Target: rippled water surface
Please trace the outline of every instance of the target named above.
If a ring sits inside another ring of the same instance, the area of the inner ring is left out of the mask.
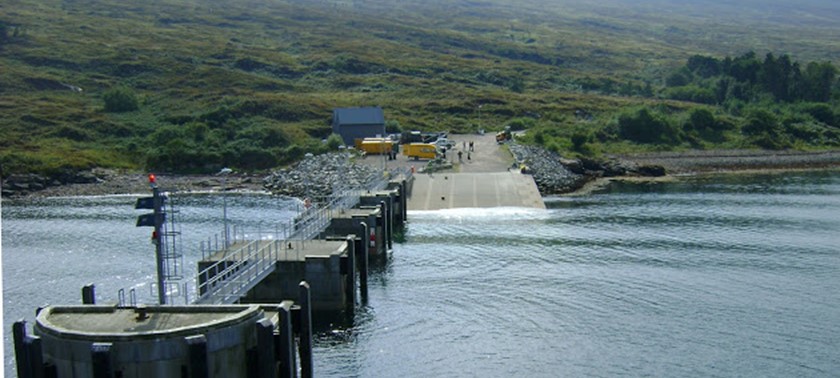
[[[739,177],[696,178],[674,183],[613,185],[609,191],[589,196],[550,200],[548,211],[521,209],[466,209],[411,213],[405,243],[395,245],[391,259],[371,275],[369,302],[350,325],[337,326],[319,335],[314,355],[317,376],[755,376],[831,376],[840,370],[840,176],[837,172]],[[35,307],[47,303],[78,303],[82,284],[97,282],[98,296],[114,300],[120,287],[147,291],[154,272],[153,251],[148,239],[149,229],[134,229],[133,197],[98,197],[3,203],[4,330],[18,317],[32,318]],[[196,195],[182,201],[183,212],[185,240],[190,265],[201,255],[192,245],[220,229],[221,198]],[[262,196],[229,196],[231,218],[267,229],[291,215],[290,203]],[[13,357],[7,341],[7,374]]]

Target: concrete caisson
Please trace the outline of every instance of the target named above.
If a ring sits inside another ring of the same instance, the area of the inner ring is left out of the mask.
[[[77,306],[47,307],[39,313],[32,331],[41,339],[44,363],[55,366],[56,377],[92,377],[104,371],[126,378],[179,377],[202,362],[208,377],[247,377],[247,355],[257,344],[256,324],[266,319],[259,306],[193,306],[139,307],[123,308],[112,306]],[[195,350],[205,350],[206,355],[196,356]]]

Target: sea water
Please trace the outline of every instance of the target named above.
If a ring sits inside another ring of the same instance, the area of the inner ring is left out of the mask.
[[[834,376],[840,369],[840,204],[840,175],[837,171],[691,178],[669,183],[613,184],[605,191],[585,196],[547,199],[548,210],[509,208],[410,212],[404,243],[396,243],[389,259],[372,269],[369,285],[370,299],[350,321],[320,326],[314,349],[314,369],[317,376],[544,376]],[[2,201],[5,360],[7,377],[15,373],[10,338],[11,323],[23,317],[31,322],[38,305],[80,303],[80,287],[95,282],[98,302],[116,302],[117,290],[134,288],[141,301],[152,302],[155,267],[149,228],[134,228],[134,195]],[[201,253],[198,244],[222,229],[222,196],[192,195],[179,198],[186,266],[192,275]],[[269,196],[240,194],[227,196],[229,222],[267,231],[293,216],[298,203]]]

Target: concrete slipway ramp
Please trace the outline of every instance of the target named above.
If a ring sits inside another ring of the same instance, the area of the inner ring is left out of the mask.
[[[434,210],[460,208],[523,207],[545,209],[545,205],[534,181],[531,176],[512,171],[506,172],[454,173],[416,174],[411,196],[408,201],[408,210]]]

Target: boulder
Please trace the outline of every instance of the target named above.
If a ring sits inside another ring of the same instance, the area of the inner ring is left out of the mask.
[[[659,165],[642,165],[637,168],[637,172],[642,176],[657,177],[665,176],[667,172],[663,166]]]

